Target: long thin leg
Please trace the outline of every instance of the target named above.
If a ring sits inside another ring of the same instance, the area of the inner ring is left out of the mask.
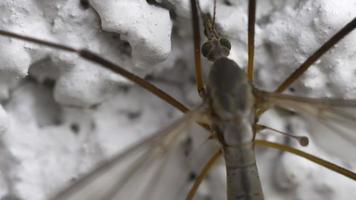
[[[356,18],[355,18],[345,26],[338,32],[327,41],[302,64],[286,79],[281,83],[275,91],[276,92],[280,93],[284,91],[287,88],[296,80],[313,64],[324,54],[337,43],[354,29],[356,28]]]
[[[145,80],[135,75],[115,64],[105,59],[94,53],[84,49],[77,49],[67,46],[60,44],[42,40],[17,34],[1,30],[0,31],[0,35],[11,37],[11,38],[15,38],[33,43],[42,45],[58,49],[69,52],[75,53],[85,59],[98,64],[105,68],[123,76],[124,77],[137,84],[154,94],[166,102],[175,107],[183,112],[187,112],[188,108],[171,96]]]
[[[201,52],[200,54],[201,43],[199,23],[199,18],[198,13],[197,4],[196,0],[192,0],[190,1],[191,5],[192,23],[194,38],[194,45],[195,65],[195,73],[197,89],[200,96],[204,96],[205,94],[205,90],[203,81],[202,77],[201,62]]]
[[[248,12],[248,66],[247,73],[248,79],[251,83],[253,81],[254,75],[254,46],[255,38],[254,40],[255,34],[255,28],[256,4],[256,0],[251,0],[249,1]]]
[[[297,149],[290,147],[286,145],[276,143],[263,140],[255,140],[255,143],[261,146],[269,147],[272,148],[286,152],[288,152],[304,158],[313,162],[319,165],[327,168],[335,172],[345,176],[351,179],[356,180],[356,174],[353,172],[344,168],[327,161],[320,158],[307,153]]]

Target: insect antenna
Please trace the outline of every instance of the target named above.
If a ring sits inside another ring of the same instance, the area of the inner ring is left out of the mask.
[[[216,5],[217,1],[215,0],[214,0],[213,13],[213,17],[212,22],[213,26],[215,26],[216,12]]]

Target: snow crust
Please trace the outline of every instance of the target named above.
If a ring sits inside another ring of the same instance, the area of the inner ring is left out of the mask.
[[[0,199],[46,200],[66,185],[83,175],[96,164],[168,124],[181,115],[178,111],[119,76],[81,59],[74,55],[12,39],[0,37],[0,150]],[[141,1],[128,0],[110,1],[91,0],[88,8],[78,0],[45,1],[41,0],[1,0],[0,5],[0,28],[19,33],[93,51],[142,77],[150,74],[153,83],[192,107],[200,102],[193,83],[193,55],[189,5],[189,1],[168,0],[161,2],[164,8]],[[355,0],[309,0],[291,1],[267,0],[258,2],[256,33],[256,84],[260,89],[272,90],[290,73],[337,31],[355,17],[356,4]],[[298,157],[289,154],[261,148],[257,148],[258,165],[266,199],[348,199],[356,195],[356,183],[350,180]],[[289,92],[300,96],[356,98],[356,32],[354,31],[329,52],[298,80]],[[229,6],[219,1],[217,8],[217,21],[226,37],[232,42],[231,57],[243,68],[247,62],[247,1],[229,1]],[[308,136],[308,125],[300,117],[271,110],[262,118],[263,123],[280,130]],[[210,196],[214,199],[223,199],[224,167],[220,164],[203,185],[197,198]],[[341,159],[326,149],[312,142],[305,150],[353,170],[356,166],[353,161]],[[298,145],[274,134],[263,134],[261,138]],[[212,1],[205,0],[200,2],[203,10],[212,10]],[[188,166],[197,170],[202,166]],[[205,67],[211,64],[203,60]],[[345,152],[341,147],[336,151]]]

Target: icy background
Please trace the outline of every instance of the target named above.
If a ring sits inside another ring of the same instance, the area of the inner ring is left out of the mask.
[[[8,38],[0,37],[0,44],[0,199],[15,199],[38,200],[46,199],[103,160],[143,137],[167,125],[181,115],[177,110],[119,76],[70,54]],[[19,33],[90,50],[147,79],[191,107],[200,103],[194,86],[192,38],[188,0],[163,0],[158,7],[153,1],[135,0],[92,0],[88,3],[84,0],[1,0],[0,5],[0,28]],[[271,90],[338,30],[355,17],[356,0],[286,0],[265,0],[258,2],[256,33],[256,83],[259,88]],[[356,184],[350,180],[296,156],[263,148],[257,148],[258,164],[266,199],[342,199],[346,200],[356,196]],[[309,70],[289,91],[302,96],[356,98],[356,32],[348,36]],[[217,20],[226,37],[231,40],[233,48],[230,57],[235,60],[243,67],[247,62],[246,44],[247,40],[247,1],[224,0],[217,5]],[[307,125],[300,117],[271,111],[262,121],[277,129],[307,135]],[[328,149],[320,148],[312,143],[305,150],[355,171],[356,164],[329,153]],[[200,196],[209,196],[213,199],[220,199],[224,194],[217,195],[219,184],[211,184],[201,189]],[[217,167],[218,172],[211,175],[210,182],[221,183],[224,179],[222,165]],[[261,136],[270,140],[298,145],[279,136],[270,134]],[[212,1],[201,1],[202,9],[212,9]],[[344,149],[335,150],[343,153]],[[205,67],[210,64],[204,61]]]

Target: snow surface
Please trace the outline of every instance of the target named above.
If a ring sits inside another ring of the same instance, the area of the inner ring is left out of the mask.
[[[119,76],[81,59],[74,55],[12,39],[0,37],[0,150],[0,199],[44,200],[48,198],[65,186],[85,173],[99,162],[124,149],[134,142],[163,127],[182,115],[177,111],[157,98]],[[91,50],[143,77],[149,75],[152,82],[178,99],[192,107],[200,102],[193,83],[193,48],[188,0],[162,0],[164,8],[149,4],[145,1],[133,0],[107,1],[91,0],[88,8],[78,0],[1,0],[0,5],[0,28],[18,33]],[[258,2],[256,33],[256,83],[259,88],[271,90],[331,36],[355,16],[356,0],[306,0],[294,1],[266,0]],[[262,148],[257,148],[258,165],[266,199],[342,199],[346,200],[356,196],[356,183],[348,179],[296,156]],[[356,35],[355,30],[304,74],[289,92],[302,96],[356,98]],[[230,39],[233,47],[230,57],[243,67],[247,64],[246,44],[247,40],[247,1],[224,1],[231,5],[218,2],[217,11],[217,21],[226,37]],[[303,135],[308,134],[307,124],[298,116],[271,111],[261,120],[274,128]],[[224,167],[220,165],[201,188],[198,197],[210,196],[213,200],[223,198]],[[354,170],[356,164],[350,160],[342,160],[313,142],[304,150]],[[273,141],[294,143],[274,134],[267,134],[260,136]],[[200,3],[204,10],[212,8],[212,1],[205,0]],[[338,152],[346,152],[341,146]],[[204,66],[210,65],[204,60]]]

